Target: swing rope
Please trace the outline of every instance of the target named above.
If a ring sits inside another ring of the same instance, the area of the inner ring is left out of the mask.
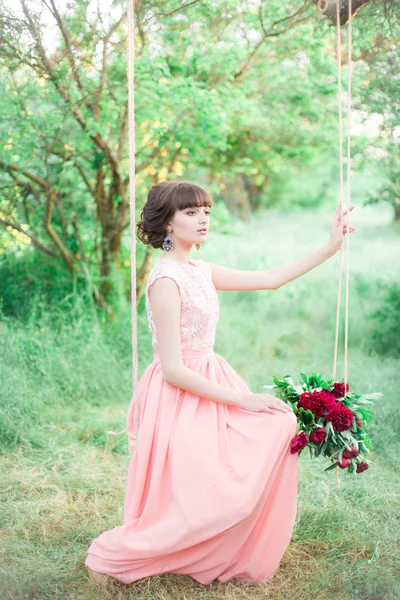
[[[348,68],[347,102],[347,213],[346,217],[347,229],[346,242],[347,240],[346,257],[346,282],[345,305],[345,329],[344,352],[344,380],[345,390],[348,380],[348,349],[349,327],[349,276],[350,242],[349,227],[351,192],[351,157],[350,138],[351,116],[351,87],[352,67],[351,63],[352,53],[352,1],[349,0],[348,11],[349,9],[348,32],[348,56],[347,60]],[[344,189],[343,172],[344,168],[343,151],[343,137],[342,132],[343,128],[342,105],[342,81],[341,48],[340,9],[340,2],[337,0],[336,7],[336,40],[337,56],[338,78],[338,103],[339,125],[339,157],[340,171],[339,204],[340,210],[342,210],[344,194]],[[341,288],[343,274],[343,246],[340,250],[336,323],[334,354],[333,377],[336,381],[339,330],[340,322]]]
[[[138,360],[137,309],[136,289],[137,285],[136,278],[136,235],[135,226],[136,218],[135,211],[136,203],[135,180],[135,122],[134,77],[135,73],[134,52],[135,48],[134,43],[134,0],[128,0],[127,22],[128,56],[128,114],[129,136],[129,193],[130,215],[130,242],[131,264],[131,294],[132,316],[132,374],[133,396],[135,404],[135,423],[136,443],[138,443],[139,429],[138,383]]]
[[[346,271],[345,316],[344,362],[344,388],[346,394],[346,389],[348,377],[348,351],[349,309],[349,277],[350,239],[349,226],[351,191],[351,152],[350,143],[351,109],[352,41],[352,0],[349,0],[348,11],[348,48],[347,57],[348,73],[347,96],[347,209],[346,222],[347,226]],[[343,168],[344,164],[343,155],[343,141],[342,94],[342,64],[340,14],[340,1],[336,0],[336,45],[338,76],[338,105],[339,127],[339,156],[340,174],[339,197],[339,210],[342,211],[344,194]],[[333,379],[336,381],[338,346],[339,330],[340,322],[341,292],[343,273],[343,248],[341,245],[340,252],[336,320],[333,373]],[[336,485],[339,490],[340,487],[339,476],[339,465],[335,470]],[[329,3],[327,2],[323,10],[324,12],[327,8]],[[317,5],[320,9],[320,0]]]
[[[343,206],[343,144],[342,121],[342,105],[341,100],[342,92],[341,69],[341,32],[339,22],[339,0],[336,5],[337,9],[336,36],[337,59],[338,79],[338,104],[339,126],[339,156],[340,174],[339,197],[339,206]],[[343,257],[342,246],[340,252],[338,283],[337,308],[336,315],[336,326],[334,352],[333,377],[336,381],[338,345],[339,331],[342,278]]]
[[[347,227],[346,242],[347,240],[346,257],[346,299],[345,322],[345,343],[344,366],[344,378],[345,388],[348,381],[348,348],[349,326],[349,273],[350,269],[349,265],[350,255],[350,236],[349,225],[350,213],[351,191],[351,149],[350,142],[351,114],[351,94],[352,72],[352,0],[349,0],[349,13],[348,36],[348,68],[347,121],[347,210],[346,221]],[[342,62],[340,58],[339,63]]]
[[[139,411],[138,388],[138,336],[136,287],[137,289],[136,272],[136,233],[135,228],[136,216],[135,211],[136,207],[135,170],[135,154],[136,150],[135,137],[135,108],[134,93],[135,89],[134,82],[135,69],[134,54],[135,50],[134,41],[134,0],[127,0],[127,53],[128,57],[127,66],[128,96],[128,135],[129,157],[129,196],[130,218],[130,251],[131,273],[131,310],[132,332],[132,384],[134,408],[136,442],[134,443],[128,432],[128,450],[131,455],[138,444],[139,434]],[[127,432],[127,426],[125,429],[118,432],[112,431],[106,431],[110,435],[119,435]]]

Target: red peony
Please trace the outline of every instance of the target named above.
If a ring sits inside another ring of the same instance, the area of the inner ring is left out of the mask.
[[[312,430],[310,434],[310,440],[314,443],[318,444],[323,442],[327,435],[326,431],[321,427]]]
[[[323,404],[324,406],[324,412],[327,411],[331,410],[336,404],[336,400],[334,396],[327,390],[324,389],[319,392],[318,393],[318,397]]]
[[[332,422],[333,429],[339,432],[349,429],[353,421],[353,415],[352,411],[348,408],[342,405],[342,402],[338,402],[334,408],[325,416],[325,419]]]
[[[309,439],[307,435],[306,435],[304,431],[302,431],[292,439],[290,451],[292,455],[296,453],[300,450],[307,446]]]
[[[342,457],[342,462],[337,461],[337,465],[341,468],[344,469],[348,467],[350,463],[350,461],[349,459],[344,457],[343,459]]]
[[[348,458],[354,458],[358,456],[359,454],[359,452],[356,446],[352,446],[348,449],[344,449],[343,453],[343,457]]]
[[[306,410],[310,409],[311,402],[313,395],[309,392],[305,392],[300,395],[300,397],[298,403],[298,410],[301,406],[304,410]]]
[[[363,461],[363,462],[357,464],[356,472],[359,473],[360,473],[368,469],[369,467],[368,463],[367,463]]]
[[[304,410],[308,410],[312,411],[316,418],[320,417],[327,411],[328,411],[334,407],[336,403],[336,398],[327,390],[324,389],[320,391],[313,390],[313,392],[304,392],[300,397],[298,403],[298,409],[302,407]]]
[[[345,396],[346,392],[350,390],[348,382],[347,384],[346,382],[346,389],[344,382],[336,382],[333,384],[333,388],[332,393],[336,398],[340,398]]]

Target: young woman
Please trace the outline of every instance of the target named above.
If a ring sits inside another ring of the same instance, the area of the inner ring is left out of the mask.
[[[138,237],[144,243],[165,251],[149,273],[146,292],[146,307],[154,357],[142,375],[138,387],[139,419],[139,441],[135,449],[135,404],[133,399],[128,411],[127,428],[132,454],[128,472],[123,524],[103,533],[91,543],[85,562],[92,580],[102,585],[109,576],[128,584],[147,576],[164,573],[186,574],[205,585],[216,579],[225,582],[232,579],[261,582],[272,578],[290,541],[297,512],[298,454],[290,454],[290,443],[297,431],[297,419],[291,408],[279,399],[268,394],[255,394],[227,361],[213,350],[219,307],[216,290],[275,290],[321,264],[340,249],[347,227],[343,222],[344,212],[338,206],[327,244],[309,254],[286,265],[262,271],[238,270],[190,257],[192,246],[205,243],[210,225],[211,198],[203,188],[186,181],[166,181],[152,186],[138,224]]]

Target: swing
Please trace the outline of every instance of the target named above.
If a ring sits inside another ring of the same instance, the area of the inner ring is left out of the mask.
[[[129,176],[131,255],[131,292],[132,314],[132,363],[133,401],[135,408],[135,421],[136,441],[128,436],[128,449],[132,455],[139,442],[138,370],[136,291],[136,277],[135,180],[134,81],[134,0],[128,0],[128,102],[129,124]],[[368,3],[364,0],[353,0],[355,4],[352,8],[352,0],[348,1],[348,15],[345,14],[343,0],[313,0],[320,11],[328,16],[336,26],[336,51],[338,71],[338,101],[340,186],[338,209],[342,210],[344,193],[343,172],[344,161],[343,156],[342,114],[341,97],[342,92],[341,81],[341,25],[348,23],[348,57],[352,56],[352,18],[363,5]],[[351,60],[348,59],[347,123],[347,232],[346,265],[345,324],[344,357],[344,400],[347,396],[348,380],[349,262],[350,239],[349,230],[351,187],[350,119],[351,113]],[[278,396],[293,404],[294,399],[298,400],[301,391],[313,389],[327,387],[326,382],[314,374],[310,379],[303,374],[303,388],[294,385],[289,375],[280,380],[274,377],[275,386],[263,386],[267,388],[274,388]],[[339,328],[341,301],[341,289],[343,274],[343,246],[340,250],[334,353],[333,378],[330,382],[336,381]],[[372,404],[371,400],[383,395],[376,393],[363,396],[351,394],[357,401],[358,415],[366,420],[370,418],[369,412],[359,404]],[[372,446],[366,433],[364,433],[364,451],[368,452]],[[340,464],[334,464],[326,470],[336,467],[336,484],[340,487],[338,475]],[[107,431],[110,435],[118,435],[127,431],[126,427],[122,432]],[[340,451],[340,460],[342,460],[344,451],[346,459],[346,448]]]
[[[343,155],[341,89],[341,33],[340,26],[348,21],[348,75],[347,108],[347,231],[344,362],[344,382],[336,382],[341,290],[343,271],[343,247],[340,251],[333,371],[333,378],[325,382],[321,375],[313,373],[310,378],[301,372],[302,385],[295,385],[289,374],[281,379],[274,377],[274,386],[263,386],[273,390],[276,395],[291,405],[297,414],[300,426],[299,432],[292,441],[291,452],[300,454],[307,445],[311,456],[325,456],[331,458],[332,464],[324,470],[336,469],[336,484],[339,489],[339,468],[345,469],[350,473],[361,473],[369,468],[369,464],[362,459],[362,452],[369,454],[373,446],[361,420],[370,421],[372,416],[368,406],[373,404],[372,400],[380,398],[382,393],[372,393],[361,395],[349,391],[348,373],[349,259],[350,240],[349,229],[351,186],[350,118],[351,114],[351,68],[352,46],[352,17],[365,2],[356,1],[356,7],[352,9],[352,0],[348,0],[348,15],[343,14],[343,0],[313,0],[321,12],[325,12],[336,26],[336,49],[338,69],[339,154],[340,172],[340,193],[338,209],[341,213],[343,201]],[[336,4],[336,16],[332,11]]]

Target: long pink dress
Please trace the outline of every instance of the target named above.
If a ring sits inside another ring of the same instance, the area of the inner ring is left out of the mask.
[[[91,542],[85,562],[88,567],[127,584],[154,574],[173,573],[188,575],[202,584],[208,584],[216,579],[225,582],[231,579],[262,582],[272,578],[290,541],[297,511],[298,454],[290,454],[290,443],[298,428],[294,412],[254,412],[199,396],[168,383],[163,377],[157,346],[157,337],[148,294],[149,287],[159,277],[169,277],[177,283],[181,297],[181,339],[183,364],[204,377],[233,389],[250,390],[246,383],[224,358],[213,350],[217,322],[219,318],[219,304],[209,265],[202,259],[192,260],[186,266],[164,256],[153,266],[148,278],[146,293],[146,307],[155,360],[148,365],[139,381],[139,440],[129,463],[123,524],[105,532]],[[127,426],[128,435],[135,439],[135,405],[132,401],[128,411]]]

